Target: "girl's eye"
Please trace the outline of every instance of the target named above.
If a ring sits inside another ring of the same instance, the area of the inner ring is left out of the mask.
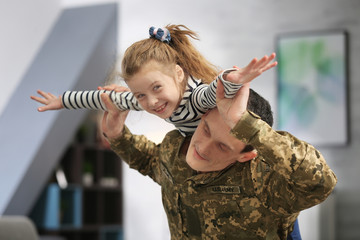
[[[155,85],[157,86],[154,86],[153,90],[156,91],[157,91],[162,87],[159,85]]]
[[[142,94],[139,94],[135,97],[138,99],[140,99],[144,97],[146,95]]]

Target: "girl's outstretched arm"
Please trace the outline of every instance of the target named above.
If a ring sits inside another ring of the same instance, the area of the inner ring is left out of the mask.
[[[276,55],[277,54],[273,53],[269,56],[265,55],[264,57],[259,60],[255,57],[246,67],[242,68],[235,67],[233,68],[237,68],[237,71],[233,71],[227,74],[224,78],[228,81],[235,83],[242,84],[248,83],[260,75],[264,72],[276,66],[277,65],[277,61],[273,61]]]
[[[38,108],[38,112],[42,112],[50,110],[59,110],[64,108],[63,104],[62,103],[61,96],[57,97],[51,93],[46,93],[40,90],[37,90],[37,93],[43,97],[31,96],[30,97],[30,98],[42,104],[44,104],[44,106]]]

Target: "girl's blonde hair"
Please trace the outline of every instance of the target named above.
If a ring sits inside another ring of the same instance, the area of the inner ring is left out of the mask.
[[[215,79],[218,73],[218,69],[201,55],[202,54],[194,47],[189,38],[198,40],[197,34],[185,26],[183,25],[167,25],[165,28],[169,30],[171,36],[171,40],[169,44],[166,43],[154,38],[145,39],[134,43],[125,51],[121,66],[121,76],[126,81],[130,79],[135,74],[146,64],[151,61],[155,61],[163,66],[166,71],[172,73],[176,64],[180,66],[184,71],[186,80],[189,75],[201,80],[205,83],[209,83]],[[187,81],[183,81],[185,85]]]

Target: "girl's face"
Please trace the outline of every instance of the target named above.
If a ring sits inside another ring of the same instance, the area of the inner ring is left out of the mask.
[[[138,73],[137,73],[127,81],[127,84],[134,95],[144,110],[163,119],[170,117],[171,115],[179,105],[182,95],[181,84],[184,78],[184,72],[180,66],[176,65],[171,72],[165,70],[163,66],[158,63],[152,61],[143,66]]]

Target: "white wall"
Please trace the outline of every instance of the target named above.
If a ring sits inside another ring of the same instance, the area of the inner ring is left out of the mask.
[[[33,0],[29,1],[25,0],[16,0],[6,1],[0,1],[0,28],[2,32],[0,40],[0,84],[2,87],[2,94],[0,94],[0,115],[19,82],[22,78],[34,57],[38,51],[50,30],[63,8],[82,6],[92,4],[101,4],[109,2],[116,2],[116,0]]]
[[[93,7],[77,8],[62,10],[54,25],[24,75],[18,83],[15,90],[0,116],[0,193],[0,214],[27,214],[50,175],[56,165],[57,161],[68,144],[86,112],[74,112],[74,116],[70,111],[54,111],[43,114],[36,112],[37,104],[28,97],[36,93],[36,89],[40,88],[54,93],[77,88],[88,89],[95,89],[104,78],[115,58],[117,39],[117,4],[107,4]],[[8,66],[12,62],[7,62]]]
[[[0,1],[0,28],[2,31],[0,41],[0,85],[2,89],[2,94],[0,94],[0,117],[10,97],[13,93],[39,49],[60,12],[60,1],[56,0],[51,1],[45,0],[35,0],[31,1],[15,0],[13,1]],[[6,206],[7,201],[6,197],[11,197],[11,195],[1,198],[0,203],[0,213],[4,211],[3,207]],[[4,159],[0,159],[0,164],[7,164]]]
[[[2,88],[2,94],[0,94],[0,116],[9,98],[29,66],[34,57],[60,12],[60,0],[34,0],[30,1],[18,0],[0,1],[0,28],[2,32],[0,40],[0,84]]]

